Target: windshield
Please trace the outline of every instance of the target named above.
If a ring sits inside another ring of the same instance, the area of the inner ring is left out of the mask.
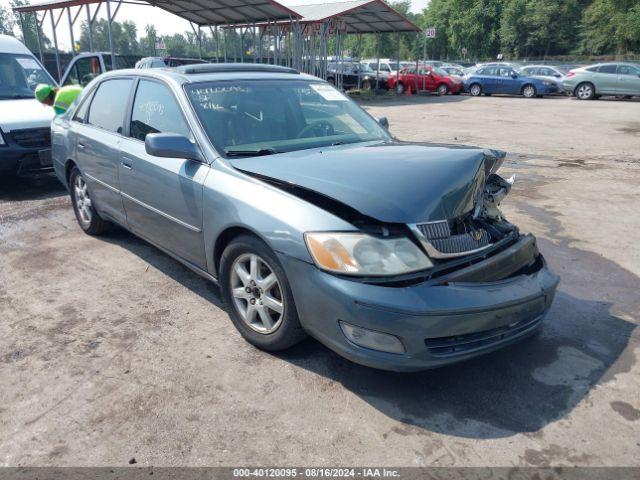
[[[377,122],[352,101],[328,84],[301,80],[272,80],[254,81],[210,82],[187,86],[186,90],[194,109],[211,141],[218,151],[226,156],[239,156],[262,155],[335,145],[372,141],[388,141],[392,138]]]
[[[34,98],[35,87],[40,83],[55,84],[54,80],[49,75],[34,58],[28,55],[20,54],[0,53],[0,99],[5,99]]]

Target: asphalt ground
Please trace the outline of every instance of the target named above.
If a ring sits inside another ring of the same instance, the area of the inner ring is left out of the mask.
[[[640,466],[639,278],[640,272],[640,102],[610,99],[588,102],[559,98],[414,97],[362,104],[376,116],[388,116],[392,132],[401,139],[480,145],[509,151],[502,175],[516,174],[516,185],[503,205],[506,216],[523,230],[535,233],[550,265],[562,278],[557,298],[538,336],[480,359],[423,373],[401,374],[373,370],[350,363],[311,339],[287,352],[273,355],[256,350],[240,338],[222,307],[219,290],[155,248],[121,230],[100,238],[85,236],[76,224],[68,197],[54,178],[0,181],[0,466],[126,466],[134,458],[137,466],[337,465],[438,466]]]

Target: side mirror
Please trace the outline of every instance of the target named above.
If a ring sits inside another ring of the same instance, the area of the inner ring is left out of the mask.
[[[377,119],[379,124],[384,128],[387,129],[389,129],[389,122],[387,118],[388,117],[381,117]]]
[[[558,74],[553,75],[557,78],[561,78],[561,76],[562,75]]]
[[[512,73],[511,76],[511,78],[516,79],[518,78],[518,74],[516,73]]]
[[[145,144],[145,149],[148,154],[156,157],[173,158],[182,158],[204,162],[204,158],[197,146],[190,140],[186,137],[182,135],[171,133],[154,133],[146,135]]]

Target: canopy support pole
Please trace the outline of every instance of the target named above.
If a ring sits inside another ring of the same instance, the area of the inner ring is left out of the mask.
[[[42,21],[39,20],[38,14],[34,12],[35,17],[36,21],[36,26],[38,46],[40,59],[42,64],[44,65],[44,60],[42,44],[42,37],[41,33],[42,29],[42,26],[46,18],[46,12],[42,19]]]
[[[75,47],[75,42],[73,30],[73,24],[70,7],[67,7],[66,10],[67,10],[67,14],[69,26],[69,31],[71,43],[71,50],[72,56],[76,56]]]
[[[92,20],[91,15],[90,8],[88,4],[85,5],[87,20],[88,39],[89,41],[89,49],[92,53],[94,50],[93,36],[92,29]]]
[[[376,90],[380,89],[379,88],[379,82],[380,60],[380,54],[379,50],[380,38],[380,33],[378,32],[375,34],[376,38],[376,43],[375,41],[376,49],[376,59],[377,63],[376,72]]]
[[[420,73],[419,70],[419,58],[420,40],[420,36],[417,32],[416,35],[416,46],[415,50],[416,56],[416,65],[415,86],[415,90],[417,94],[419,90],[418,85],[418,77]]]
[[[50,14],[51,26],[53,34],[55,52],[56,64],[58,76],[58,81],[61,81],[62,79],[61,67],[59,54],[57,36],[56,29],[56,25],[54,19],[53,10],[49,10]]]
[[[116,59],[112,31],[112,23],[111,8],[110,6],[111,0],[106,0],[106,5],[108,21],[107,23],[108,29],[108,37],[111,56],[112,69],[115,70],[116,68]]]

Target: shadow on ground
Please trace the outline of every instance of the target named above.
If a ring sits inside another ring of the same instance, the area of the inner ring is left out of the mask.
[[[311,339],[277,356],[283,360],[338,382],[386,415],[404,424],[396,433],[413,434],[428,431],[469,438],[498,438],[524,432],[535,432],[568,414],[595,386],[632,367],[636,360],[628,347],[635,324],[621,317],[637,313],[636,293],[640,282],[636,276],[598,255],[570,247],[566,243],[556,244],[541,239],[539,243],[553,269],[562,275],[562,283],[553,306],[540,333],[530,339],[480,358],[440,369],[408,374],[379,371],[351,363]],[[224,308],[218,289],[154,247],[124,231],[120,230],[102,239],[122,246],[219,308]],[[603,272],[602,276],[594,277],[594,272]]]
[[[17,202],[31,200],[41,200],[58,197],[66,195],[66,189],[53,174],[41,174],[36,176],[28,177],[4,176],[0,178],[0,202],[8,201]]]
[[[357,96],[351,97],[363,107],[395,106],[425,104],[454,103],[468,100],[472,97],[465,95],[448,95],[444,96],[432,95],[411,95],[372,97],[359,97]]]

